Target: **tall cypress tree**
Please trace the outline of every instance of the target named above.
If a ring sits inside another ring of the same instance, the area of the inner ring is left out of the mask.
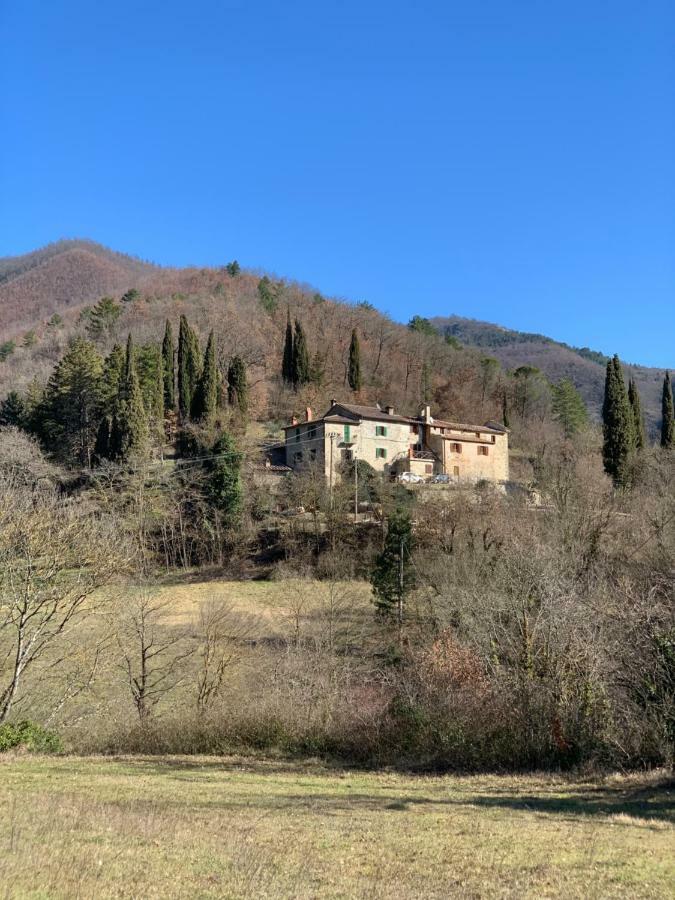
[[[640,450],[644,448],[646,441],[643,415],[641,408],[641,402],[639,392],[635,381],[632,376],[629,380],[628,397],[633,416],[633,428],[635,449]]]
[[[629,481],[629,456],[635,445],[633,413],[629,402],[619,357],[615,355],[612,360],[608,361],[607,367],[603,408],[603,459],[605,471],[611,476],[616,486],[627,486]]]
[[[309,355],[304,331],[300,322],[296,319],[293,343],[293,383],[296,388],[304,385],[308,383],[310,379],[310,366]]]
[[[287,319],[282,364],[282,381],[291,386],[294,382],[294,351],[293,332],[290,315],[290,309],[287,310]]]
[[[360,347],[356,327],[352,332],[351,341],[349,351],[348,382],[351,388],[355,392],[359,392],[362,386],[362,382],[360,362]]]
[[[199,343],[196,334],[190,326],[185,316],[181,316],[180,321],[178,349],[178,391],[179,411],[182,419],[185,420],[189,417],[192,403],[192,399],[201,374],[201,365]]]
[[[162,362],[163,380],[164,408],[165,414],[173,411],[175,407],[175,357],[173,333],[171,323],[167,318],[162,346]]]
[[[143,454],[147,450],[148,438],[148,423],[140,385],[136,369],[134,349],[131,334],[129,334],[127,342],[124,372],[120,387],[120,392],[117,409],[111,429],[111,451],[115,457],[125,459],[132,454],[137,455]]]
[[[214,444],[211,450],[211,457],[205,463],[205,468],[208,475],[207,490],[209,499],[212,505],[219,510],[225,527],[232,527],[236,522],[240,514],[242,502],[242,490],[240,472],[242,455],[236,449],[233,439],[227,432],[223,432]]]
[[[672,389],[669,371],[665,371],[662,392],[662,414],[661,437],[661,446],[664,448],[671,448],[675,446],[675,421]]]
[[[245,365],[241,357],[237,355],[232,359],[228,369],[227,377],[228,385],[228,403],[232,406],[236,406],[242,414],[246,414],[248,407],[248,391],[246,371]]]
[[[214,418],[217,406],[218,390],[218,375],[214,334],[211,330],[208,339],[201,374],[192,399],[191,416],[194,421],[209,424]]]

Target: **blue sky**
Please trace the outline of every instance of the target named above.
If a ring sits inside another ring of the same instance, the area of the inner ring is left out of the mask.
[[[0,256],[24,252],[60,237],[85,236],[163,264],[221,264],[229,260],[311,283],[326,294],[371,302],[404,322],[411,316],[457,313],[555,337],[653,365],[675,367],[675,53],[675,5],[670,2],[452,2],[307,2],[127,0],[108,2],[10,0],[0,5],[3,51],[0,57]]]

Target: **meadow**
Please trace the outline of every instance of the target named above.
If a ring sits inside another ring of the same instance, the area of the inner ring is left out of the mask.
[[[0,883],[3,897],[261,897],[399,897],[671,897],[675,877],[673,784],[660,775],[617,777],[585,782],[550,776],[417,776],[388,772],[370,773],[330,767],[315,761],[301,763],[241,757],[25,757],[4,755],[0,760]]]

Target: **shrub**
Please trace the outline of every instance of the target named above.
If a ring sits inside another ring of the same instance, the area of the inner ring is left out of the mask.
[[[5,752],[12,749],[21,748],[33,753],[59,753],[63,751],[63,745],[58,734],[30,721],[23,721],[16,723],[6,723],[0,726],[0,752]]]

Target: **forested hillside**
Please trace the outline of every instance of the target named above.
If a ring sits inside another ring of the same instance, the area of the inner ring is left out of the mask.
[[[537,366],[553,383],[568,377],[580,393],[594,418],[599,419],[602,405],[605,370],[608,357],[587,347],[573,347],[543,335],[517,331],[493,324],[453,315],[433,318],[431,322],[443,334],[455,339],[467,347],[478,348],[497,359],[506,370],[514,370],[523,365]],[[626,372],[635,379],[643,399],[643,409],[650,432],[656,433],[660,416],[660,397],[662,374],[660,370],[629,363],[623,365]]]

